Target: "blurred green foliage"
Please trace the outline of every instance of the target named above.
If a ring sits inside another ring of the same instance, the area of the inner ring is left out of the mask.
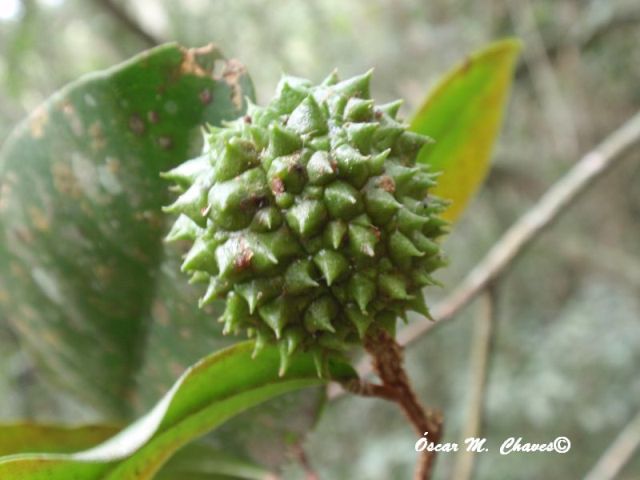
[[[525,41],[524,57],[488,182],[444,246],[454,261],[443,279],[442,296],[456,284],[518,215],[532,205],[549,184],[561,175],[578,157],[640,107],[640,26],[637,2],[632,0],[598,1],[556,0],[476,2],[464,0],[281,1],[144,0],[117,3],[153,36],[196,46],[212,41],[248,65],[262,101],[272,92],[282,71],[316,79],[335,66],[346,76],[376,67],[374,94],[381,101],[406,98],[405,114],[415,109],[432,80],[466,53],[497,37],[516,34]],[[496,450],[478,457],[478,478],[580,478],[640,407],[640,330],[637,323],[640,316],[640,168],[630,160],[604,179],[525,255],[499,285],[498,336],[492,363],[485,426],[489,443],[497,446],[507,436],[522,436],[532,441],[546,441],[563,434],[573,441],[573,449],[565,455],[515,455],[501,458]],[[0,143],[19,120],[58,88],[86,72],[110,66],[149,46],[98,0],[23,0],[17,18],[0,20]],[[414,462],[414,436],[392,404],[347,396],[331,404],[306,445],[308,456],[322,478],[408,479]],[[410,373],[425,403],[443,408],[446,418],[446,441],[460,440],[469,374],[468,356],[474,307],[407,350]],[[51,390],[28,359],[5,322],[0,319],[0,417],[97,421],[96,413]],[[449,478],[456,456],[443,454],[438,460],[438,478]],[[640,474],[638,458],[620,476],[630,480]],[[301,478],[301,468],[293,464],[285,470],[288,478]],[[541,43],[549,53],[545,62],[534,46]]]

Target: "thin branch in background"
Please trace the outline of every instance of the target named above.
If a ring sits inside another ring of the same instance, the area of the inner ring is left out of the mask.
[[[109,13],[124,27],[139,38],[141,40],[149,47],[153,47],[163,43],[162,41],[143,28],[136,19],[127,12],[126,9],[121,6],[113,0],[95,0],[96,4],[103,8]]]
[[[603,37],[612,32],[619,31],[623,28],[630,27],[637,27],[637,24],[640,23],[640,9],[635,6],[633,7],[627,6],[611,12],[610,15],[591,25],[590,28],[586,28],[576,31],[575,37],[578,38],[578,45],[583,49],[590,48],[599,42]]]
[[[600,458],[592,469],[584,478],[584,480],[612,480],[617,477],[624,467],[631,459],[634,453],[640,446],[640,412],[638,412],[635,417],[631,420]]]
[[[433,321],[426,319],[404,328],[398,335],[398,344],[405,345],[413,343],[437,326],[452,318],[473,300],[493,282],[507,271],[523,251],[537,239],[540,234],[564,213],[595,181],[613,168],[631,148],[640,142],[640,113],[638,113],[611,134],[576,164],[542,196],[540,200],[523,215],[509,228],[453,292],[432,310]],[[357,370],[362,378],[373,371],[365,358],[359,364]],[[336,399],[345,393],[333,385],[328,392],[330,399]]]
[[[551,41],[545,49],[545,54],[551,61],[555,61],[566,49],[576,49],[580,51],[584,51],[594,46],[604,37],[613,32],[620,32],[622,28],[635,27],[640,23],[640,9],[635,6],[617,9],[604,18],[600,18],[597,22],[590,21],[589,18],[578,21],[572,29],[568,32],[564,30],[558,35],[555,41]],[[523,63],[518,66],[516,70],[516,75],[519,79],[529,73],[527,65]]]
[[[526,47],[523,51],[523,56],[531,77],[534,88],[545,112],[548,134],[552,138],[556,153],[562,158],[574,157],[578,151],[578,137],[574,119],[570,108],[563,94],[558,80],[546,51],[543,39],[538,27],[532,7],[528,0],[506,1],[517,35],[523,39]]]
[[[477,453],[467,450],[464,446],[464,439],[471,438],[479,438],[482,433],[483,416],[484,412],[488,374],[495,336],[495,316],[496,293],[495,286],[489,286],[482,298],[481,312],[476,319],[475,329],[471,347],[470,366],[470,384],[469,388],[470,394],[467,404],[467,417],[462,436],[462,448],[457,457],[457,461],[452,478],[456,480],[468,480],[472,478]]]

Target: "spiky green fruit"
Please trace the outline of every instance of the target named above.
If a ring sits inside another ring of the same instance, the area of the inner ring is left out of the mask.
[[[251,105],[246,116],[206,133],[204,154],[166,173],[183,193],[166,211],[180,214],[168,238],[193,242],[181,268],[196,281],[209,280],[209,286],[200,304],[219,298],[228,300],[222,318],[224,334],[245,331],[256,340],[256,353],[268,342],[279,342],[284,373],[290,356],[300,349],[312,351],[320,374],[324,371],[328,355],[344,351],[349,345],[360,343],[372,326],[394,330],[396,319],[411,309],[428,316],[420,288],[436,283],[430,274],[445,263],[436,239],[445,233],[446,224],[438,217],[444,203],[428,195],[428,189],[435,184],[435,176],[415,158],[429,138],[407,131],[407,126],[396,119],[400,102],[377,106],[369,97],[370,73],[339,82],[334,74],[317,87],[305,80],[285,76],[281,82],[275,99],[265,107]]]

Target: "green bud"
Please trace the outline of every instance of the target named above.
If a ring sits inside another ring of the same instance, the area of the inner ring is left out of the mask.
[[[378,123],[350,123],[345,126],[348,140],[357,147],[362,154],[367,155],[371,152],[372,139],[374,134],[378,127]]]
[[[280,376],[285,374],[296,351],[311,352],[319,375],[328,376],[328,361],[381,328],[394,334],[398,317],[406,320],[409,309],[428,317],[422,287],[438,284],[432,273],[445,264],[438,240],[447,230],[448,224],[439,217],[447,203],[428,194],[438,177],[415,159],[430,139],[408,131],[406,125],[396,120],[401,101],[378,106],[370,98],[370,72],[341,82],[334,71],[322,84],[315,86],[307,80],[284,76],[278,86],[276,98],[263,108],[249,102],[246,116],[207,129],[203,154],[163,174],[180,193],[174,204],[164,210],[178,216],[167,239],[187,241],[190,245],[181,267],[194,282],[208,284],[200,303],[201,307],[222,298],[227,304],[221,319],[224,334],[244,332],[255,340],[254,355],[268,344],[277,344],[280,352]]]
[[[367,307],[374,299],[376,295],[376,286],[375,282],[362,273],[356,273],[351,278],[349,282],[349,290],[353,299],[360,309],[362,313],[366,313]]]
[[[231,286],[229,282],[218,277],[211,277],[208,288],[203,296],[199,301],[199,307],[201,308],[211,303],[215,300],[220,298],[230,290]]]
[[[246,302],[238,295],[234,292],[230,292],[227,298],[227,304],[223,315],[221,319],[224,324],[223,333],[225,335],[232,333],[237,333],[242,322],[244,320],[249,317],[249,311]]]
[[[298,134],[281,126],[276,123],[272,123],[269,129],[269,146],[267,150],[266,158],[276,158],[276,157],[289,155],[302,148],[302,141]]]
[[[433,143],[433,140],[426,136],[410,131],[405,131],[399,136],[394,145],[394,153],[400,156],[412,158],[416,157],[425,144]]]
[[[373,70],[370,70],[362,75],[356,76],[338,83],[333,86],[332,90],[341,96],[348,97],[370,98],[370,81]]]
[[[324,232],[325,242],[326,244],[335,250],[338,250],[347,232],[347,226],[345,222],[340,220],[335,220],[330,222]]]
[[[254,349],[252,353],[252,358],[256,358],[259,354],[264,348],[271,340],[271,336],[262,329],[255,330],[255,337]]]
[[[290,306],[284,297],[281,296],[258,308],[258,313],[262,319],[273,331],[277,339],[281,339],[282,332],[290,316],[291,311]]]
[[[287,269],[285,276],[285,282],[284,287],[286,292],[294,295],[298,295],[321,286],[314,278],[315,276],[314,265],[309,259],[303,259],[292,263]]]
[[[405,300],[413,298],[412,296],[408,294],[406,281],[399,275],[384,274],[379,276],[378,285],[383,295],[385,295],[391,299],[396,300]]]
[[[286,156],[276,158],[272,161],[267,174],[270,184],[274,185],[277,180],[281,182],[285,191],[294,194],[300,193],[307,183],[305,168],[302,164],[300,152]]]
[[[248,307],[249,313],[253,314],[257,308],[277,296],[281,292],[283,281],[278,277],[267,279],[253,279],[243,283],[237,284],[234,287],[235,292],[244,299]]]
[[[293,86],[284,78],[278,88],[278,98],[276,101],[276,108],[283,113],[289,114],[295,110],[298,106],[308,95],[308,89],[300,86]]]
[[[348,262],[342,254],[334,251],[323,249],[314,256],[314,262],[320,270],[328,286],[331,286],[333,282],[341,277],[348,271]]]
[[[286,329],[284,336],[284,340],[286,343],[286,351],[289,357],[290,356],[297,351],[298,347],[304,342],[305,333],[303,329],[299,327],[290,327]]]
[[[266,232],[271,231],[280,227],[282,223],[282,215],[278,208],[272,207],[267,207],[256,211],[250,225],[251,230],[258,232]]]
[[[380,232],[372,227],[365,227],[351,224],[348,228],[349,236],[349,246],[352,255],[356,257],[360,256],[373,257],[375,256],[375,249],[380,237]]]
[[[287,122],[287,127],[299,134],[308,134],[312,133],[316,135],[321,135],[327,132],[327,122],[320,108],[312,95],[309,95],[299,104],[291,114]]]
[[[393,119],[396,119],[398,113],[401,106],[402,106],[403,102],[402,100],[397,100],[378,106],[378,110],[387,115]]]
[[[180,240],[187,240],[194,241],[204,233],[204,230],[200,227],[192,220],[187,216],[181,213],[178,218],[167,235],[166,241],[170,242]]]
[[[329,182],[335,178],[337,166],[332,165],[331,158],[327,152],[321,150],[315,152],[311,157],[307,165],[307,173],[309,180],[309,182],[315,185],[323,185]]]
[[[241,173],[250,168],[257,165],[258,159],[256,149],[253,142],[236,137],[234,137],[226,143],[224,150],[216,159],[214,163],[214,177],[216,181],[221,182],[232,179]]]
[[[215,242],[205,237],[198,237],[185,257],[181,267],[182,272],[189,272],[197,270],[207,272],[214,275],[218,273],[218,267],[214,253],[215,249]]]
[[[343,114],[345,121],[358,122],[365,122],[371,120],[373,116],[374,101],[369,99],[350,98],[347,103]]]
[[[167,172],[161,173],[161,176],[166,179],[176,183],[183,191],[187,189],[197,180],[203,176],[208,177],[212,171],[208,153],[201,156],[183,163]]]
[[[307,309],[304,316],[304,324],[307,331],[314,333],[320,331],[336,332],[330,321],[337,315],[338,308],[334,300],[333,300],[328,296],[323,296],[313,302]]]
[[[402,204],[398,202],[392,193],[390,193],[382,188],[369,188],[366,190],[365,199],[366,211],[375,222],[379,225],[386,225],[402,206]]]
[[[162,208],[164,212],[175,214],[184,214],[192,220],[198,225],[202,227],[206,227],[206,220],[209,207],[207,200],[208,185],[207,182],[198,180],[181,195],[177,199],[174,203],[167,207]]]
[[[359,192],[353,187],[347,183],[342,181],[336,181],[325,188],[324,195],[326,205],[332,217],[347,220],[353,217],[361,212],[363,207]]]
[[[245,172],[230,180],[216,184],[209,190],[208,199],[209,216],[215,224],[222,228],[230,230],[237,230],[247,227],[250,223],[256,211],[262,207],[268,201],[269,189],[264,171],[258,167]]]
[[[306,238],[318,233],[325,224],[328,216],[327,211],[323,202],[316,200],[303,200],[288,211],[286,215],[287,222],[290,228],[300,236]]]
[[[397,140],[405,130],[400,124],[395,125],[385,125],[378,128],[374,133],[372,141],[373,145],[379,150],[391,149],[395,144]]]
[[[406,236],[399,231],[392,233],[389,240],[389,249],[392,259],[402,268],[407,268],[411,265],[412,257],[420,257],[424,255]]]
[[[369,162],[370,157],[362,155],[356,148],[345,144],[337,148],[335,152],[335,156],[338,168],[338,174],[342,177],[346,179],[357,188],[361,188],[367,180],[370,174]]]
[[[360,338],[363,339],[366,334],[369,327],[373,321],[373,317],[370,316],[364,313],[353,305],[347,305],[346,312],[347,318],[352,322],[356,329]]]

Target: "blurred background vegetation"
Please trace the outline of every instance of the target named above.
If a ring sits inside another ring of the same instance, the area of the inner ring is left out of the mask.
[[[530,1],[414,0],[324,1],[192,0],[140,0],[133,2],[94,0],[0,0],[0,145],[17,122],[54,91],[84,73],[111,66],[158,42],[174,40],[191,47],[213,42],[248,66],[261,101],[268,99],[283,71],[319,80],[336,66],[344,77],[375,67],[373,91],[378,101],[405,98],[405,116],[415,109],[437,76],[473,50],[494,39],[506,36],[520,36],[526,46],[488,182],[446,242],[452,266],[440,276],[446,287],[430,294],[434,303],[452,289],[493,244],[500,234],[585,152],[640,108],[640,4],[635,0],[542,0]],[[581,478],[640,408],[640,153],[635,152],[585,196],[517,262],[514,269],[499,283],[497,293],[498,330],[491,361],[484,430],[492,449],[478,458],[477,478]],[[322,479],[410,479],[416,438],[394,406],[378,400],[344,397],[327,405],[322,420],[306,442],[308,457]],[[424,401],[445,411],[447,441],[460,441],[471,375],[469,353],[477,304],[407,349],[410,374]],[[100,419],[49,388],[8,327],[0,318],[0,419],[33,418],[44,420],[92,421]],[[498,456],[497,446],[510,435],[534,442],[548,442],[561,434],[570,438],[574,446],[568,454]],[[450,477],[456,458],[452,453],[438,458],[438,478]],[[640,477],[639,455],[623,470],[620,479]],[[286,478],[301,478],[302,470],[293,464],[284,469]]]

